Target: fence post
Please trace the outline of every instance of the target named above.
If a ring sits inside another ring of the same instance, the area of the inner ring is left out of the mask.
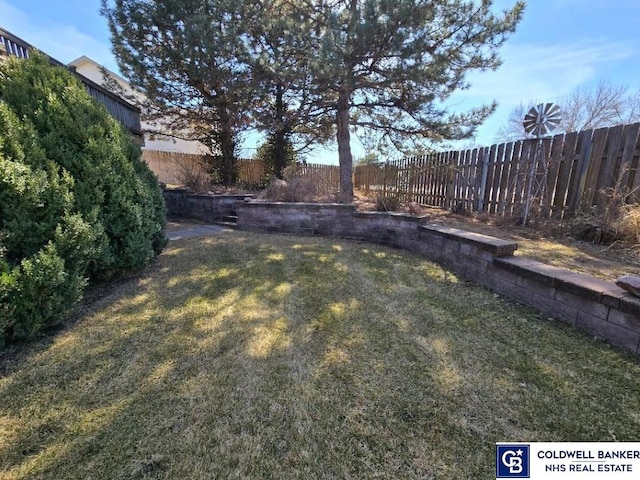
[[[490,153],[490,148],[485,148],[483,159],[482,171],[481,175],[480,188],[478,194],[475,211],[481,213],[485,209],[484,200],[487,184],[488,171],[489,167]]]
[[[387,175],[388,167],[388,160],[384,162],[383,175],[383,197],[386,197],[387,193],[387,179],[388,173]]]

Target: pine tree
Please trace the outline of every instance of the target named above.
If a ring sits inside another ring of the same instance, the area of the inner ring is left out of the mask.
[[[284,158],[284,146],[294,135],[309,142],[323,141],[335,130],[341,173],[341,190],[346,200],[353,196],[350,128],[357,127],[380,134],[381,138],[398,146],[408,137],[436,140],[468,138],[495,108],[495,104],[460,114],[451,114],[443,104],[454,91],[468,87],[465,76],[471,70],[496,69],[500,63],[497,52],[509,33],[513,32],[522,15],[524,3],[519,0],[511,9],[495,15],[491,0],[268,0],[261,2],[222,0],[116,0],[112,8],[103,0],[103,12],[109,21],[115,53],[123,73],[152,100],[154,118],[170,118],[167,128],[174,132],[189,131],[192,137],[210,145],[225,184],[234,182],[235,149],[239,134],[251,126],[271,134],[279,164]]]
[[[350,147],[350,127],[358,126],[367,130],[379,132],[384,139],[399,145],[408,136],[418,136],[432,140],[468,138],[494,109],[495,105],[474,109],[464,114],[450,114],[442,104],[454,91],[469,87],[464,76],[471,70],[496,69],[500,64],[497,51],[509,33],[513,32],[522,15],[525,3],[518,1],[512,9],[496,14],[492,12],[492,1],[436,0],[329,0],[316,2],[306,11],[321,43],[315,79],[316,89],[327,94],[326,110],[333,112],[340,164],[341,190],[346,197],[352,196],[352,157]]]
[[[144,92],[149,102],[145,105],[148,119],[157,122],[158,132],[204,143],[211,150],[212,168],[222,183],[230,185],[236,182],[236,153],[239,134],[249,126],[249,115],[254,98],[251,86],[247,79],[250,75],[250,67],[245,61],[248,56],[242,28],[245,16],[244,3],[231,0],[163,0],[152,2],[141,0],[117,0],[109,7],[107,0],[102,0],[102,13],[108,20],[115,55],[120,69],[134,87]]]
[[[255,87],[261,100],[254,105],[253,111],[255,128],[268,134],[268,142],[273,162],[273,174],[280,178],[283,169],[291,159],[291,145],[296,145],[296,152],[301,152],[311,145],[326,142],[334,134],[322,108],[323,94],[313,89],[314,73],[313,69],[319,43],[312,33],[302,2],[287,0],[266,0],[255,5],[255,14],[250,17],[250,59]]]

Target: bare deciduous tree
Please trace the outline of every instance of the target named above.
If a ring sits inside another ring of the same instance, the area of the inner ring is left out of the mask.
[[[618,124],[632,123],[640,120],[640,90],[630,94],[625,86],[617,86],[605,80],[597,84],[593,90],[585,88],[579,88],[567,95],[556,100],[562,112],[561,122],[556,132],[571,132],[611,126]],[[529,110],[540,102],[531,101],[526,104],[522,103],[511,111],[506,122],[497,132],[496,140],[502,142],[509,142],[527,137],[522,124],[523,119]]]

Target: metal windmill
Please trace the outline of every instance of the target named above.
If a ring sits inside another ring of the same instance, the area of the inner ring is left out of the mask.
[[[559,107],[552,103],[542,103],[531,108],[525,116],[522,124],[527,135],[533,136],[536,140],[531,161],[531,167],[528,175],[523,224],[526,224],[531,208],[535,198],[541,199],[545,196],[548,177],[548,166],[544,149],[543,138],[553,131],[560,124],[561,118],[561,112]],[[538,181],[536,181],[537,173],[541,171],[543,177]]]
[[[556,105],[552,103],[547,103],[545,104],[540,104],[531,108],[525,116],[522,124],[527,135],[531,135],[536,138],[540,138],[546,135],[555,129],[559,124],[561,120],[561,115],[560,108]]]

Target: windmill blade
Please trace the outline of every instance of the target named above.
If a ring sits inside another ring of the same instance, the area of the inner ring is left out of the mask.
[[[560,108],[556,105],[552,103],[548,103],[544,104],[543,112],[547,119],[551,121],[552,120],[559,122],[561,117],[560,116]]]
[[[551,131],[555,129],[560,123],[561,119],[561,113],[560,108],[556,105],[552,103],[548,103],[544,105],[543,112],[543,124],[547,131]]]
[[[545,135],[554,130],[559,125],[561,118],[561,112],[559,107],[552,103],[548,103],[544,104],[540,104],[530,109],[523,121],[523,126],[526,134],[538,137]]]
[[[533,134],[536,127],[538,123],[538,111],[537,107],[532,107],[529,111],[525,116],[523,121],[523,125],[524,129],[527,134]]]

